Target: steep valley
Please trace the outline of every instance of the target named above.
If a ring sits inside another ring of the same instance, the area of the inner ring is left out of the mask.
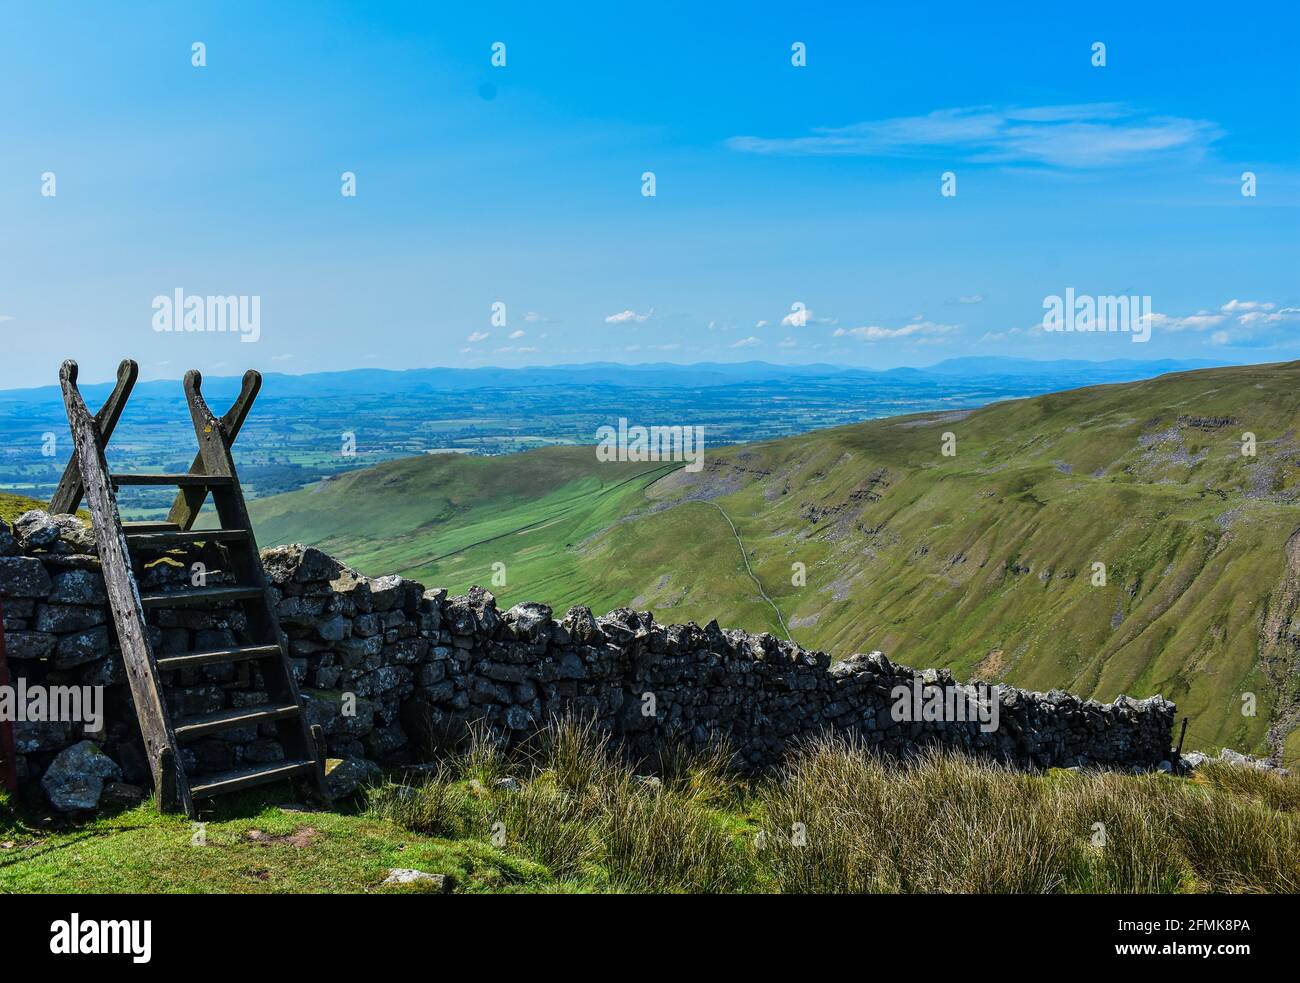
[[[652,609],[661,621],[711,621],[784,635],[838,657],[878,647],[906,665],[951,667],[958,675],[1041,689],[1059,687],[1103,699],[1164,693],[1190,718],[1189,747],[1225,745],[1299,758],[1296,607],[1300,600],[1300,560],[1293,536],[1300,527],[1300,363],[1200,370],[1001,403],[975,411],[888,418],[766,442],[710,450],[699,474],[669,463],[599,463],[590,447],[553,447],[501,458],[429,456],[390,462],[253,504],[261,545],[307,541],[372,574],[399,573],[460,592],[475,582],[490,587],[504,605],[530,598],[562,608],[581,602],[600,612],[623,605]]]

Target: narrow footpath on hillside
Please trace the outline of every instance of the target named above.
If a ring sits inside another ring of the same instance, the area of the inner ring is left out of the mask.
[[[704,504],[711,505],[719,511],[727,522],[738,545],[747,573],[754,584],[759,594],[767,604],[771,606],[788,641],[793,642],[789,629],[776,603],[766,592],[761,582],[751,567],[744,542],[731,518],[725,510],[715,502],[704,500],[697,500]]]

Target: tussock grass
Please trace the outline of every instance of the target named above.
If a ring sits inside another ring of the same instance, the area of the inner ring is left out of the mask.
[[[589,723],[569,720],[554,723],[519,751],[508,756],[483,733],[419,786],[380,786],[370,795],[369,812],[430,836],[481,838],[544,867],[565,888],[644,892],[929,893],[1056,893],[1295,892],[1300,887],[1300,780],[1234,768],[1207,766],[1196,780],[1105,772],[1022,773],[997,764],[933,749],[904,762],[885,760],[850,740],[824,739],[801,746],[776,775],[750,782],[734,772],[725,746],[696,756],[674,747],[638,767],[623,758]],[[509,775],[519,784],[488,784]]]
[[[1300,779],[1211,764],[1190,780],[1161,775],[1058,771],[1036,776],[948,752],[931,751],[904,762],[882,759],[853,741],[826,739],[799,747],[776,774],[749,780],[733,770],[725,746],[698,755],[670,747],[649,762],[630,762],[589,723],[558,721],[524,746],[508,751],[486,730],[436,765],[417,768],[369,789],[361,812],[291,812],[277,807],[283,792],[254,791],[216,803],[206,820],[208,849],[192,846],[193,826],[181,817],[156,815],[150,804],[65,829],[47,830],[0,792],[0,891],[325,891],[381,891],[389,868],[408,867],[451,874],[461,892],[932,892],[1143,893],[1147,892],[1300,892]],[[285,838],[308,826],[316,832],[303,846],[252,840],[251,831]]]
[[[438,771],[424,782],[415,786],[402,782],[388,782],[370,790],[368,797],[368,809],[372,814],[384,818],[410,830],[431,836],[453,839],[465,836],[469,831],[465,822],[468,791],[457,786],[453,775],[446,767],[440,767]]]
[[[452,759],[459,774],[466,779],[476,779],[482,783],[489,784],[502,777],[506,777],[511,769],[511,763],[505,752],[504,746],[499,737],[480,724],[471,725],[467,750]]]
[[[1211,761],[1202,765],[1195,773],[1196,781],[1216,790],[1226,791],[1238,797],[1262,803],[1274,809],[1300,814],[1300,780],[1253,768],[1236,766],[1220,761]]]
[[[384,784],[369,793],[368,812],[412,829],[435,835],[478,836],[504,849],[517,851],[545,866],[558,881],[574,880],[605,889],[636,891],[740,891],[753,877],[743,842],[734,833],[735,819],[720,807],[737,803],[741,783],[728,766],[729,756],[723,749],[696,757],[675,753],[661,759],[663,777],[642,775],[611,746],[608,736],[583,719],[553,721],[507,760],[493,736],[481,729],[472,733],[467,749],[446,759],[443,766],[419,785]],[[519,786],[501,787],[498,780],[512,778]]]
[[[1189,862],[1195,875],[1208,890],[1228,892],[1300,892],[1300,820],[1253,803],[1244,803],[1193,788],[1177,800],[1175,808],[1178,846]]]

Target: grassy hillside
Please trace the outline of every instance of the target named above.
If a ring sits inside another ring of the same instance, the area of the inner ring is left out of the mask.
[[[17,494],[0,492],[0,519],[10,523],[27,511],[34,509],[46,509],[49,503]]]
[[[601,532],[645,502],[645,488],[676,465],[659,464],[598,464],[590,447],[554,447],[507,457],[471,457],[435,455],[389,462],[372,469],[345,474],[297,492],[250,503],[261,546],[300,541],[319,545],[369,574],[400,573],[434,584],[492,584],[494,562],[505,563],[506,585],[493,588],[500,598],[524,598],[523,587],[555,604],[587,603],[601,612],[627,602],[620,583],[602,591],[586,573],[580,543]]]
[[[621,604],[651,608],[662,621],[708,620],[784,634],[838,656],[877,647],[907,664],[950,666],[959,674],[1044,689],[1057,686],[1102,698],[1163,692],[1191,717],[1189,745],[1277,750],[1290,761],[1300,757],[1294,616],[1300,600],[1300,446],[1300,363],[1197,371],[998,404],[975,412],[893,418],[712,452],[698,475],[657,464],[600,465],[589,448],[553,448],[505,458],[429,457],[395,462],[253,505],[262,543],[313,542],[371,573],[401,573],[455,590],[492,581],[494,563],[505,564],[505,582],[492,588],[503,602],[588,603],[599,612]],[[1255,434],[1255,456],[1241,454],[1246,431]],[[945,433],[955,438],[955,454],[942,454]],[[1257,704],[1253,717],[1241,712],[1250,693]],[[1096,564],[1105,564],[1105,583],[1095,582]]]

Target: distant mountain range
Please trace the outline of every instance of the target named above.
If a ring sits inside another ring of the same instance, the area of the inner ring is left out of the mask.
[[[438,367],[398,370],[366,368],[296,375],[271,372],[264,375],[267,390],[282,398],[388,393],[407,395],[429,392],[555,386],[600,386],[642,388],[650,381],[654,388],[698,388],[770,381],[854,376],[895,381],[949,378],[972,380],[1032,378],[1038,381],[1049,377],[1065,388],[1080,385],[1133,381],[1167,373],[1215,366],[1223,363],[1205,360],[1040,360],[978,356],[950,359],[928,367],[875,370],[826,364],[780,365],[757,361],[733,363],[651,363],[629,364],[602,362],[522,368],[454,368]],[[0,390],[0,402],[37,402],[61,399],[57,384],[32,388]],[[233,398],[240,389],[240,376],[204,375],[204,393],[216,400]],[[177,380],[155,380],[136,384],[135,395],[175,397],[179,390]],[[93,403],[103,400],[112,389],[112,381],[81,385],[82,393]]]

